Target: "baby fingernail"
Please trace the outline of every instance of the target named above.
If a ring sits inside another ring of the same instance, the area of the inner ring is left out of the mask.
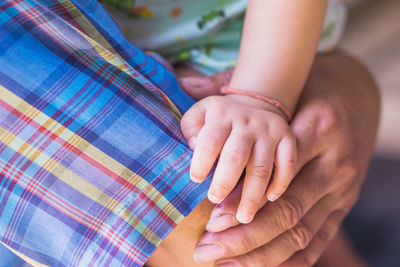
[[[193,151],[195,148],[196,141],[196,137],[193,137],[189,140],[188,145],[189,143],[189,148]]]
[[[198,179],[194,177],[191,175],[190,174],[190,178],[193,182],[198,183],[202,182],[199,180],[201,179]]]
[[[185,87],[202,87],[207,84],[207,80],[203,78],[199,77],[185,77],[187,78],[182,78],[180,79],[180,83]]]
[[[223,257],[224,253],[223,248],[218,245],[203,245],[198,247],[197,247],[194,253],[194,260],[198,263],[206,262],[218,259]]]
[[[279,197],[279,195],[274,193],[272,193],[268,195],[268,200],[272,202],[276,201]]]
[[[209,201],[215,204],[219,204],[221,201],[219,198],[214,195],[209,193],[208,196]]]
[[[216,232],[224,230],[229,227],[234,225],[235,221],[233,214],[223,214],[223,215],[210,219],[206,226],[206,230],[210,232]]]
[[[236,215],[237,220],[241,223],[246,224],[250,223],[252,221],[253,217],[252,215],[247,214],[240,212],[239,211]]]

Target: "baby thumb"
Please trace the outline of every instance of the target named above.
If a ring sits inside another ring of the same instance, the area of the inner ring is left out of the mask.
[[[182,132],[185,138],[188,142],[189,146],[191,150],[194,150],[196,141],[196,138],[201,129],[204,124],[205,111],[204,107],[202,107],[201,103],[197,103],[191,107],[183,116],[180,124]]]

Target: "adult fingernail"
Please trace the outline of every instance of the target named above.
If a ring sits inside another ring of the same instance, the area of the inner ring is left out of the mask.
[[[241,266],[237,263],[233,262],[222,262],[224,263],[219,263],[215,266],[220,267],[239,267]]]
[[[206,262],[214,260],[216,260],[223,257],[224,253],[223,249],[218,245],[203,245],[197,247],[194,253],[194,260],[198,263]]]
[[[183,87],[192,87],[196,88],[199,87],[199,88],[204,86],[208,84],[210,82],[206,79],[201,77],[187,77],[185,78],[181,78],[179,81]]]
[[[224,211],[222,209],[222,203],[220,203],[216,205],[210,215],[210,219],[212,219],[220,216],[224,214]]]
[[[254,217],[250,215],[245,213],[239,212],[237,212],[236,217],[236,218],[240,223],[247,224],[251,222],[253,218]]]
[[[193,151],[194,151],[196,142],[196,137],[193,137],[189,140],[188,145],[189,143],[189,148]]]
[[[209,220],[206,226],[206,230],[210,232],[216,232],[224,230],[231,226],[232,226],[235,224],[235,220],[233,214],[224,214],[217,217],[213,218],[212,218]]]
[[[276,201],[279,197],[279,195],[274,193],[272,193],[268,195],[268,199],[271,203],[272,202]]]

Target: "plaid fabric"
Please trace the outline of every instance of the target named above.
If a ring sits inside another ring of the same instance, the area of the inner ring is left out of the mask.
[[[142,266],[169,232],[205,197],[210,179],[199,185],[191,182],[188,173],[191,154],[179,128],[179,117],[194,102],[181,91],[173,75],[161,64],[126,41],[115,23],[98,2],[91,0],[42,0],[8,1],[0,0],[0,239],[5,245],[37,262],[52,266]]]

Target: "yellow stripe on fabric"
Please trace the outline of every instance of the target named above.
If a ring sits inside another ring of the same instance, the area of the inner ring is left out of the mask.
[[[8,249],[13,253],[29,264],[30,264],[35,267],[50,267],[49,265],[45,265],[38,262],[32,259],[13,249],[7,245],[0,241],[1,244]]]
[[[73,18],[81,27],[85,29],[85,31],[90,37],[91,38],[97,42],[106,49],[110,51],[114,54],[118,54],[105,38],[97,30],[90,22],[73,3],[69,0],[58,0],[59,3],[64,7],[66,11],[68,11]],[[69,25],[74,28],[71,24],[69,24]],[[68,23],[67,21],[64,22]]]
[[[130,75],[127,67],[129,65],[97,30],[90,22],[73,3],[69,0],[58,0],[70,14],[74,19],[85,30],[85,34],[70,24],[69,25],[73,28],[93,46],[101,57],[119,69],[129,75]],[[160,92],[164,97],[167,101],[173,114],[176,118],[180,120],[182,118],[182,114],[173,102],[161,91]]]
[[[89,183],[44,153],[27,143],[26,142],[0,126],[0,141],[10,148],[17,152],[26,158],[38,165],[43,169],[54,175],[67,184],[82,194],[105,207],[108,205],[112,198],[104,193],[102,190]]]
[[[140,189],[143,192],[173,221],[177,223],[184,218],[183,214],[178,211],[163,195],[144,179],[110,157],[106,154],[49,117],[2,86],[0,84],[0,98],[5,100],[9,105],[59,137],[61,139],[77,149],[85,153],[91,158],[129,183]],[[143,231],[142,235],[154,244],[159,243],[159,238],[144,225],[121,203],[117,200],[107,195],[101,190],[86,181],[60,164],[10,133],[7,133],[5,129],[1,129],[0,133],[6,133],[0,137],[0,140],[10,147],[34,161],[43,168],[52,173],[57,177],[65,182],[76,190],[107,208],[117,214],[136,229]],[[124,211],[122,215],[120,211]]]
[[[59,1],[70,14],[79,25],[84,28],[86,33],[81,32],[81,31],[70,24],[69,25],[90,43],[98,52],[101,57],[124,72],[129,74],[127,67],[129,64],[120,57],[116,56],[118,54],[114,49],[107,41],[97,30],[90,22],[71,1],[67,0],[68,1]]]
[[[156,245],[161,241],[156,234],[149,230],[145,224],[127,209],[125,205],[112,198],[100,189],[87,182],[83,179],[57,162],[11,133],[0,127],[0,141],[6,145],[7,147],[16,151],[50,173],[68,185],[87,197],[103,206],[119,216],[132,226],[147,239],[155,245]],[[3,142],[3,136],[9,136],[11,141],[9,142]],[[28,150],[30,152],[28,153],[23,154],[24,150]],[[103,233],[107,229],[102,229]],[[111,210],[110,206],[114,206]],[[124,211],[122,215],[120,211]]]

